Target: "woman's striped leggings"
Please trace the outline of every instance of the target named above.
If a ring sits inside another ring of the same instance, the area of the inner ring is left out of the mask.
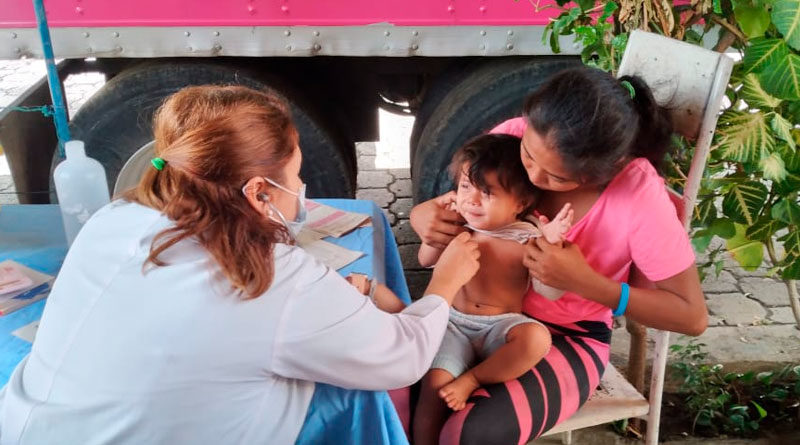
[[[469,400],[466,408],[452,415],[447,422],[440,436],[441,444],[453,445],[490,444],[523,444],[547,431],[555,425],[571,416],[589,397],[597,386],[608,362],[611,332],[603,321],[582,321],[564,326],[544,323],[551,331],[553,345],[548,354],[532,369],[516,380],[487,386],[476,391]]]

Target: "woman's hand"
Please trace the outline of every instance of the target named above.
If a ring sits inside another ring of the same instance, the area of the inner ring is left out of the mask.
[[[541,282],[552,287],[580,294],[584,284],[597,278],[597,272],[588,264],[579,247],[575,244],[564,242],[563,247],[548,243],[544,238],[540,237],[528,241],[526,246],[523,263],[533,277],[537,278]]]
[[[413,208],[410,215],[410,220],[412,227],[426,245],[439,249],[445,249],[453,238],[466,230],[463,226],[464,220],[457,212],[451,209],[451,204],[455,202],[456,194],[453,190],[445,194],[421,203]]]
[[[471,240],[471,233],[465,232],[455,236],[442,253],[434,269],[430,283],[425,293],[429,294],[433,293],[444,297],[450,305],[457,291],[473,278],[479,269],[479,263],[480,251],[477,243]]]

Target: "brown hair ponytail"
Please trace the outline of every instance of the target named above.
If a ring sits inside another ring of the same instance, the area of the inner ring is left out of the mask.
[[[255,298],[267,290],[274,276],[273,245],[288,239],[285,227],[265,218],[250,206],[240,190],[251,177],[267,176],[279,181],[283,180],[282,169],[297,146],[298,137],[286,104],[275,95],[238,86],[202,86],[186,88],[169,97],[154,116],[155,154],[166,161],[163,170],[151,168],[146,171],[137,187],[123,195],[126,199],[158,210],[174,222],[175,226],[155,235],[146,264],[164,266],[158,255],[184,239],[194,238],[211,254],[233,286],[247,298]]]

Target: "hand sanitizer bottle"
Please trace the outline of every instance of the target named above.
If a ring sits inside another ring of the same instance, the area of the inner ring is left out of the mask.
[[[54,180],[68,245],[71,245],[84,223],[90,218],[93,213],[110,201],[105,172],[101,164],[96,160],[86,156],[83,141],[74,140],[66,142],[65,147],[66,159],[57,165],[54,174]]]

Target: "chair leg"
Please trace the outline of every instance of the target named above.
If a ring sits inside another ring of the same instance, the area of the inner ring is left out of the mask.
[[[626,318],[626,329],[630,335],[629,357],[626,375],[627,379],[640,394],[644,394],[645,384],[645,375],[647,348],[647,332],[645,326],[630,318]],[[642,420],[635,418],[630,420],[631,427],[638,431],[642,430]]]
[[[649,397],[650,408],[647,420],[647,427],[645,445],[658,445],[662,396],[667,358],[669,345],[669,331],[658,331],[654,337],[655,341],[653,368]]]
[[[573,431],[569,430],[562,433],[562,444],[565,445],[571,445],[572,443],[572,432]]]

